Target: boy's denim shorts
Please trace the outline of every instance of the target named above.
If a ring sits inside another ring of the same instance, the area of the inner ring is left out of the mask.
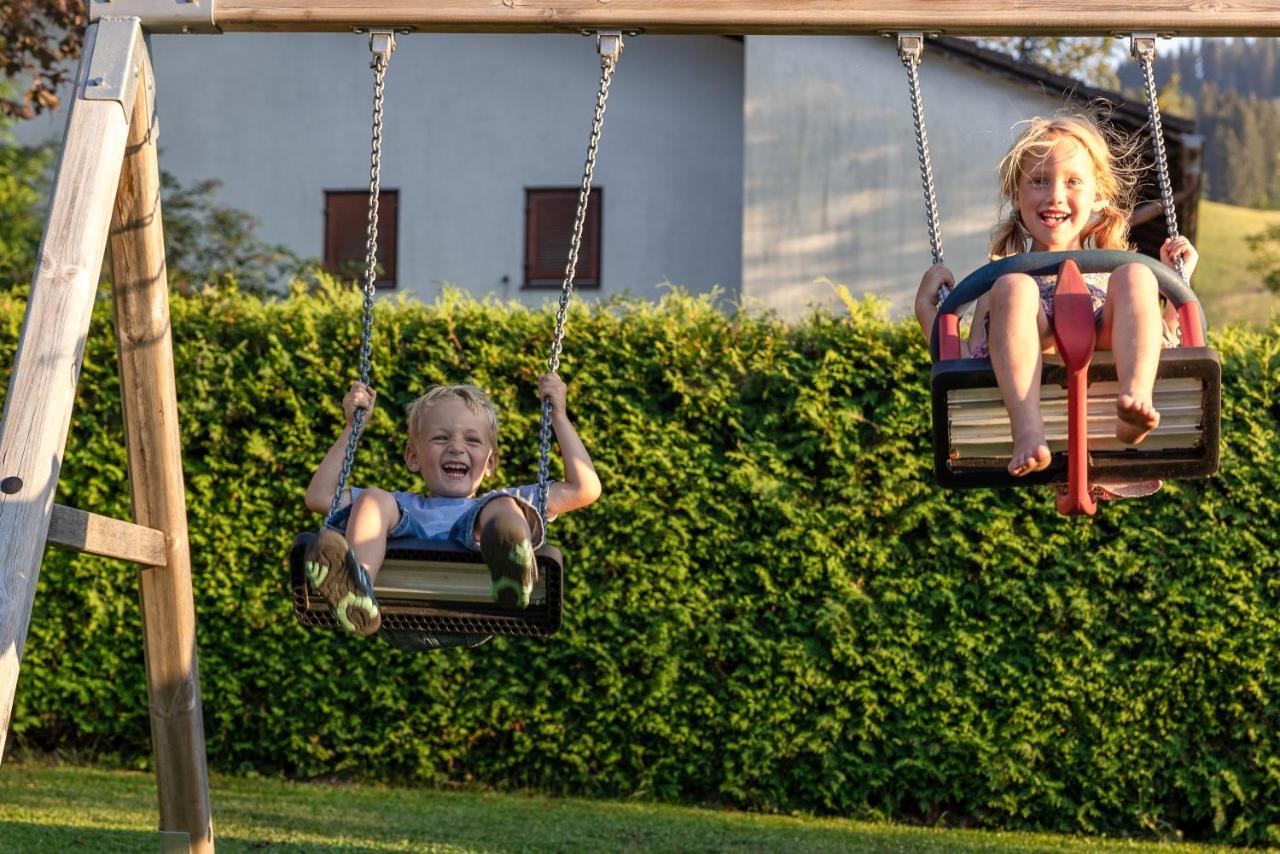
[[[531,541],[535,550],[545,542],[545,531],[536,507],[536,486],[523,486],[491,491],[473,499],[443,499],[427,498],[412,492],[397,491],[392,493],[400,510],[400,519],[388,534],[388,539],[415,539],[431,541],[449,541],[473,551],[479,551],[480,545],[476,533],[476,525],[483,508],[494,499],[508,497],[514,499],[523,512],[531,533]],[[327,521],[328,526],[344,531],[356,496],[361,490],[356,487],[353,491],[353,503],[342,508]]]

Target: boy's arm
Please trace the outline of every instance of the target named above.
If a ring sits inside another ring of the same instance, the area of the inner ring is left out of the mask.
[[[551,423],[563,460],[565,476],[564,481],[552,483],[547,491],[547,516],[554,516],[587,506],[597,500],[601,493],[601,484],[586,448],[567,414],[567,394],[564,382],[556,374],[548,373],[539,378],[539,398],[551,398]]]
[[[314,473],[307,489],[304,501],[309,510],[322,515],[328,515],[334,494],[337,489],[343,461],[352,430],[355,409],[362,408],[371,411],[376,394],[367,386],[354,383],[342,402],[346,423],[340,435],[330,448]],[[348,489],[341,498],[339,509],[350,502],[350,493]]]

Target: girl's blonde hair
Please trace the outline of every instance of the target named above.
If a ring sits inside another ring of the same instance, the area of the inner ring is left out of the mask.
[[[989,256],[994,259],[1029,251],[1030,235],[1022,223],[1014,200],[1029,163],[1049,155],[1053,142],[1066,137],[1077,142],[1094,165],[1098,196],[1107,202],[1092,218],[1081,236],[1083,248],[1116,249],[1131,249],[1129,238],[1129,221],[1135,202],[1138,176],[1142,168],[1138,156],[1139,142],[1099,123],[1093,116],[1083,113],[1062,113],[1051,116],[1031,119],[998,165],[1000,206],[1010,209],[993,230]]]
[[[414,436],[419,434],[424,427],[427,412],[432,405],[445,400],[457,400],[463,402],[472,412],[486,416],[492,447],[496,450],[498,446],[499,419],[497,410],[485,391],[473,385],[465,384],[435,385],[430,387],[427,392],[410,403],[406,408],[409,424],[409,435]]]

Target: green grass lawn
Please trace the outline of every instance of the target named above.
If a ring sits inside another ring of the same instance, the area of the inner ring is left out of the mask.
[[[1261,328],[1273,312],[1280,311],[1280,296],[1272,294],[1263,286],[1260,275],[1247,270],[1252,256],[1244,239],[1280,222],[1280,211],[1254,210],[1202,200],[1199,210],[1198,234],[1195,242],[1202,259],[1192,281],[1205,310],[1211,329],[1238,323]]]
[[[372,786],[311,784],[215,776],[211,783],[215,841],[219,852],[647,852],[917,852],[1089,852],[1146,851],[1182,854],[1229,850],[1203,846],[1016,833],[926,829],[828,819],[774,816],[643,803],[551,798],[530,795],[399,789]],[[9,761],[0,770],[0,850],[13,854],[56,852],[133,852],[157,850],[155,782],[150,774]]]

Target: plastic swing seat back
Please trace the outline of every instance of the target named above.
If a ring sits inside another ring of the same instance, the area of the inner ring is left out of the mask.
[[[452,543],[415,540],[390,540],[383,565],[375,582],[375,591],[384,630],[425,634],[490,635],[539,638],[553,636],[562,626],[564,576],[562,555],[556,547],[545,545],[536,551],[539,574],[527,607],[518,611],[501,608],[490,596],[490,572],[480,555]],[[311,628],[338,628],[338,623],[325,600],[310,589],[303,567],[306,549],[316,536],[315,531],[298,535],[290,551],[290,576],[294,614],[300,623]]]
[[[1197,343],[1203,340],[1202,322],[1194,296],[1168,268],[1143,255],[1109,250],[1026,253],[991,263],[965,279],[940,308],[931,380],[935,479],[947,488],[982,488],[1067,482],[1068,478],[1069,368],[1061,358],[1045,357],[1041,385],[1041,408],[1053,461],[1047,469],[1017,478],[1006,471],[1012,448],[1008,418],[989,358],[959,358],[945,351],[959,346],[942,328],[954,324],[955,310],[981,295],[1001,275],[1009,272],[1056,273],[1063,262],[1072,259],[1085,272],[1109,271],[1124,263],[1142,263],[1154,271],[1162,292],[1178,308],[1185,338]],[[1162,350],[1153,400],[1162,420],[1139,446],[1124,445],[1114,436],[1118,387],[1115,364],[1109,352],[1094,352],[1085,357],[1087,396],[1083,409],[1089,484],[1102,485],[1142,481],[1209,477],[1218,469],[1221,395],[1221,364],[1216,352],[1206,346],[1184,346]]]

